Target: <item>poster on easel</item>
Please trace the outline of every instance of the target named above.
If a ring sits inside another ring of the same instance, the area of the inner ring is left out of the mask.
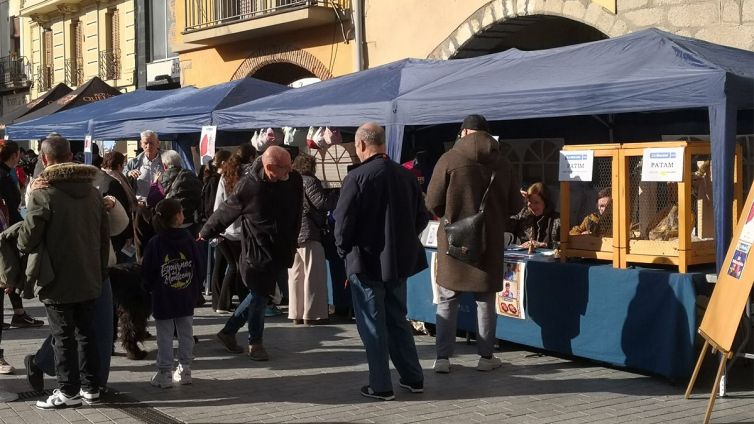
[[[503,290],[496,294],[496,308],[497,314],[511,318],[518,319],[525,319],[524,302],[526,262],[509,261],[505,261],[504,265],[503,286]]]
[[[705,424],[709,422],[716,396],[727,361],[733,356],[733,343],[754,283],[754,265],[749,256],[754,239],[754,185],[749,191],[741,218],[735,228],[713,292],[698,331],[705,341],[684,397],[688,400],[707,351],[717,351],[721,353],[721,357],[704,419]]]
[[[725,352],[731,351],[735,335],[739,326],[741,317],[754,282],[754,265],[750,259],[751,247],[754,241],[754,191],[750,191],[740,220],[735,230],[711,298],[699,329],[700,334]]]

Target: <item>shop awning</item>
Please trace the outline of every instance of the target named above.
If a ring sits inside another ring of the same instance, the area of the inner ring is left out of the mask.
[[[24,122],[34,119],[79,106],[103,100],[121,94],[121,92],[107,84],[98,77],[95,77],[57,100],[16,120],[15,123]]]
[[[68,94],[73,90],[64,83],[60,83],[38,98],[26,104],[18,106],[10,110],[6,113],[0,116],[0,125],[9,125],[23,117],[56,101],[62,97]]]

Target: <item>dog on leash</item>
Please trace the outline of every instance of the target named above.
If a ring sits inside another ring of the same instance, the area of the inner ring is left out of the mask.
[[[120,333],[121,344],[125,350],[128,358],[132,360],[142,360],[147,356],[147,352],[140,348],[139,343],[143,343],[148,336],[147,327],[147,321],[152,312],[150,294],[144,289],[140,271],[142,265],[135,263],[113,265],[109,270],[109,275],[112,287],[116,322],[114,341]]]

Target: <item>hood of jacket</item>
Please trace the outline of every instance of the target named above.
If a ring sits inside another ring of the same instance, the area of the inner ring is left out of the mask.
[[[265,181],[264,172],[261,155],[255,159],[251,164],[248,164],[244,170],[244,174],[242,175],[247,175],[254,180],[262,182]]]
[[[171,186],[177,177],[183,170],[183,168],[172,166],[166,169],[165,169],[161,176],[161,182],[163,186],[166,190]]]
[[[47,181],[52,186],[75,198],[82,198],[88,196],[93,183],[99,172],[99,169],[93,166],[73,163],[64,163],[47,166],[40,176]]]
[[[468,159],[483,164],[491,164],[496,162],[500,157],[499,143],[487,133],[479,131],[467,135],[456,142],[452,149]]]

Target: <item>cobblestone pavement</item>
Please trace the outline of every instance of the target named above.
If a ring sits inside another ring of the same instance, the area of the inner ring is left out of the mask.
[[[498,354],[504,361],[503,368],[487,373],[476,372],[475,347],[459,339],[452,374],[437,375],[431,371],[434,354],[433,338],[421,335],[416,338],[422,365],[425,370],[425,394],[412,394],[400,389],[394,374],[397,400],[392,402],[371,401],[360,396],[358,390],[367,380],[365,354],[353,323],[345,322],[328,326],[294,327],[281,317],[269,319],[265,333],[266,347],[272,358],[268,363],[252,362],[246,356],[227,354],[213,338],[227,318],[215,315],[208,307],[198,308],[193,327],[201,342],[194,348],[193,385],[163,390],[151,387],[147,382],[154,371],[155,343],[148,340],[149,357],[143,361],[127,361],[119,345],[113,361],[109,386],[117,392],[100,405],[60,411],[37,411],[32,402],[40,397],[29,392],[23,368],[23,355],[35,352],[48,331],[47,327],[27,330],[13,329],[3,333],[6,359],[17,368],[16,375],[0,377],[0,390],[21,393],[21,400],[0,405],[0,423],[150,423],[337,422],[372,423],[468,423],[485,422],[508,423],[697,423],[702,421],[712,380],[709,370],[701,375],[692,400],[683,400],[686,380],[674,385],[664,379],[629,372],[586,361],[564,359],[540,354],[516,345],[505,344]],[[740,361],[731,376],[728,397],[717,400],[712,423],[754,423],[753,366]],[[44,316],[44,310],[38,302],[27,302],[27,308],[34,317]],[[55,388],[54,379],[45,378],[46,388]],[[244,342],[246,331],[238,334],[238,342]]]

